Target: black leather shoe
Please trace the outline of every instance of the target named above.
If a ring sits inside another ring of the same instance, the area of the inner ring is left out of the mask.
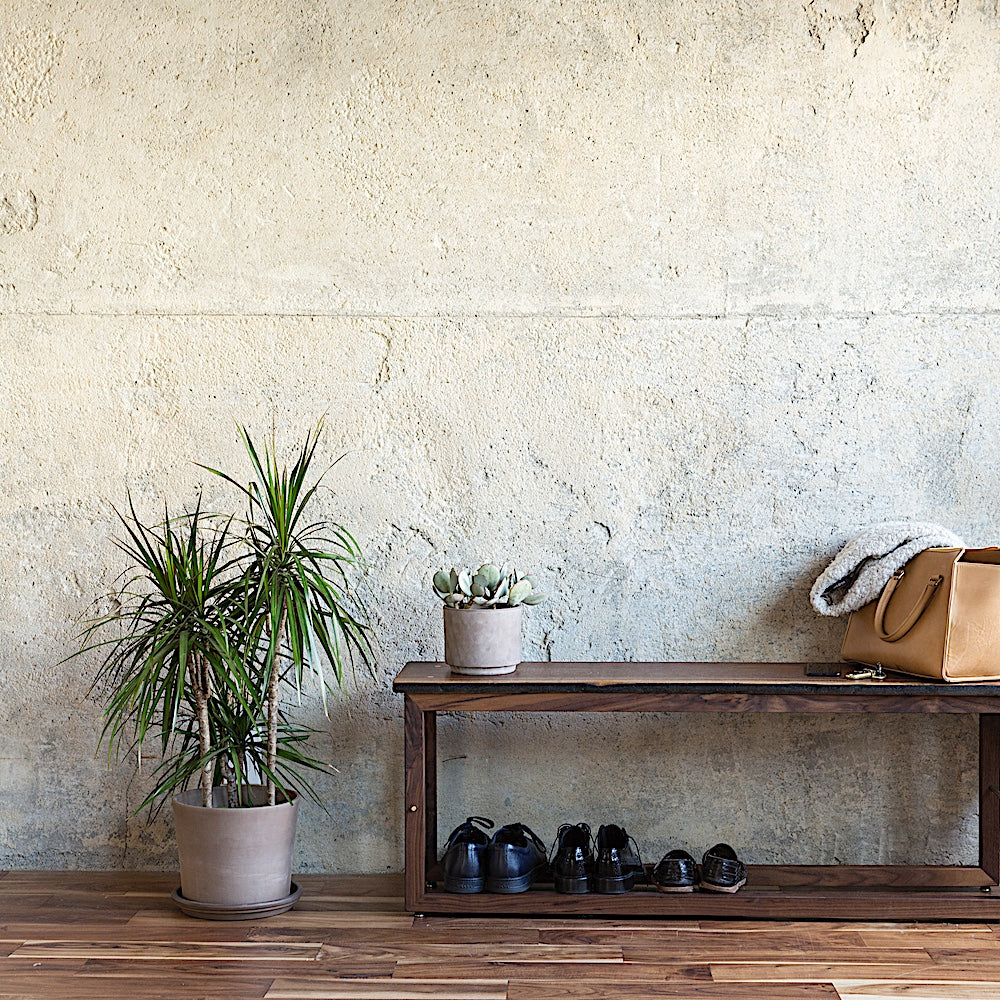
[[[573,894],[587,893],[593,876],[594,862],[591,831],[589,825],[582,823],[576,825],[564,824],[558,829],[554,858],[551,863],[554,887],[557,892]]]
[[[529,828],[519,823],[502,826],[494,835],[487,848],[486,863],[486,888],[488,892],[505,893],[517,893],[525,891],[543,874],[547,866],[545,845]]]
[[[721,843],[709,849],[703,856],[700,886],[704,889],[721,892],[735,893],[747,882],[747,867],[738,859],[734,849],[727,844]]]
[[[683,850],[674,850],[667,853],[654,868],[652,874],[652,882],[659,891],[672,893],[693,892],[695,886],[698,881],[698,867],[693,857],[687,852]]]
[[[480,817],[468,817],[466,821],[455,829],[450,835],[441,860],[441,866],[445,890],[454,893],[477,893],[483,890],[485,882],[485,864],[489,835],[475,825],[488,829],[494,826],[493,821]]]
[[[635,841],[629,836],[624,828],[616,825],[603,825],[599,828],[597,840],[597,858],[595,866],[594,888],[596,892],[608,894],[629,892],[637,881],[645,881],[645,872]]]

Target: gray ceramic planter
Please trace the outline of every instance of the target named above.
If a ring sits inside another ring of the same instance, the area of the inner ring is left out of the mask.
[[[181,893],[185,900],[236,910],[246,910],[248,918],[254,916],[253,907],[288,899],[292,893],[291,868],[298,810],[298,796],[293,794],[292,802],[233,809],[225,808],[225,789],[215,788],[213,802],[222,808],[204,808],[201,804],[201,790],[192,788],[174,797],[173,804],[181,878]],[[267,801],[264,786],[252,786],[253,802]]]
[[[445,661],[455,673],[471,675],[495,675],[513,672],[520,661],[522,652],[521,635],[522,608],[518,606],[511,608],[473,609],[444,608]]]

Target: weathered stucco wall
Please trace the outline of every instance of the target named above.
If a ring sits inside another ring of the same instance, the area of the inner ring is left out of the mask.
[[[120,572],[110,507],[130,489],[144,515],[220,487],[191,464],[238,465],[237,420],[288,443],[327,412],[324,455],[346,454],[321,505],[356,531],[372,562],[381,667],[335,706],[329,724],[311,701],[302,716],[330,733],[316,744],[342,771],[322,785],[332,815],[308,811],[299,836],[299,870],[381,870],[401,867],[401,709],[388,684],[403,661],[440,655],[440,612],[428,586],[436,567],[507,555],[534,569],[554,597],[526,616],[529,659],[833,659],[844,624],[814,618],[805,599],[810,581],[858,525],[893,515],[940,521],[979,544],[998,541],[1000,107],[1000,19],[995,0],[811,0],[805,3],[607,2],[92,2],[5,0],[0,9],[0,567],[0,867],[171,867],[170,824],[130,818],[147,780],[94,754],[100,707],[84,697],[94,660],[64,663],[77,622]],[[726,838],[753,861],[971,861],[976,827],[974,722],[957,718],[562,717],[446,720],[442,727],[442,833],[470,813],[528,822],[547,840],[561,821],[625,822],[651,860],[675,845],[697,851]]]

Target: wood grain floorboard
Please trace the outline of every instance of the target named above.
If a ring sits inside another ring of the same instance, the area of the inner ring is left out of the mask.
[[[309,978],[278,978],[265,995],[266,1000],[416,1000],[420,998],[438,998],[442,1000],[507,1000],[507,981],[503,979],[472,980],[464,981],[429,979],[400,981],[391,979],[381,980],[341,980]]]
[[[728,931],[720,931],[709,934],[700,933],[693,929],[656,931],[648,929],[633,931],[629,928],[610,930],[599,928],[580,930],[572,926],[558,930],[548,929],[539,932],[539,942],[557,944],[601,944],[610,942],[625,943],[649,947],[670,946],[671,942],[681,941],[699,947],[721,946],[736,949],[747,949],[773,947],[784,948],[799,945],[815,945],[826,944],[845,947],[868,947],[863,934],[846,929],[828,931],[820,925],[819,931],[815,926],[810,930],[799,928],[787,931],[772,929],[765,933],[751,935]],[[906,947],[901,935],[885,942],[888,947]]]
[[[220,981],[249,977],[253,978],[299,976],[314,973],[328,977],[357,978],[391,978],[395,969],[395,963],[360,960],[335,963],[312,962],[308,964],[261,960],[245,962],[238,960],[196,960],[158,961],[155,966],[128,961],[109,959],[95,959],[84,962],[78,974],[87,977],[117,978],[139,974],[172,977],[223,977]]]
[[[911,947],[923,949],[958,948],[980,947],[984,949],[1000,947],[1000,936],[990,930],[982,931],[971,931],[956,929],[926,933],[918,929],[905,931],[887,930],[863,930],[858,935],[864,947],[894,949]]]
[[[913,931],[924,933],[953,932],[957,930],[966,930],[979,933],[992,932],[997,925],[990,923],[948,923],[927,921],[915,922],[861,921],[857,922],[841,921],[826,921],[720,920],[699,920],[696,929],[689,925],[691,933],[715,933],[721,931],[730,933],[753,934],[767,933],[771,931],[792,932],[798,929],[809,931],[833,931],[846,929],[860,933],[867,931],[884,931],[902,933]]]
[[[685,984],[650,982],[629,983],[592,981],[563,984],[510,980],[508,988],[507,1000],[838,1000],[835,988],[829,984],[735,984],[695,983]]]
[[[685,983],[713,981],[709,965],[674,964],[596,963],[569,963],[558,965],[534,962],[490,962],[486,960],[455,960],[445,964],[439,961],[402,961],[397,963],[394,978],[407,980],[433,978],[461,980],[482,978],[499,975],[524,981],[544,981],[568,983],[585,980],[625,982],[636,981],[681,982]]]
[[[1000,993],[996,984],[954,984],[938,985],[891,983],[853,983],[835,982],[834,986],[842,1000],[910,1000],[996,1000]]]
[[[486,943],[482,944],[464,943],[460,945],[417,942],[408,940],[391,945],[322,945],[319,958],[324,959],[341,960],[352,954],[395,959],[400,964],[410,962],[431,962],[446,965],[462,961],[474,961],[496,963],[538,963],[559,967],[567,965],[588,964],[623,963],[623,953],[620,947],[607,945],[595,946],[529,945]]]
[[[54,958],[111,959],[138,961],[157,961],[182,959],[186,961],[215,961],[228,959],[243,962],[266,961],[315,961],[323,945],[317,943],[282,942],[278,943],[229,941],[220,942],[178,941],[131,941],[105,942],[95,941],[41,940],[27,942],[11,953],[10,959],[39,960]]]
[[[120,941],[156,941],[188,938],[192,937],[190,923],[176,926],[134,924],[130,921],[118,924],[82,922],[63,924],[50,920],[43,923],[10,923],[0,928],[0,936],[3,940],[16,939],[22,944],[29,940],[93,941],[110,943]],[[195,936],[200,942],[239,941],[248,940],[251,928],[236,922],[216,922],[214,927],[205,926],[200,928]],[[317,939],[314,931],[312,939]]]
[[[815,944],[789,943],[784,946],[778,945],[736,948],[682,940],[666,945],[650,947],[627,944],[622,947],[625,961],[637,964],[668,961],[688,961],[700,964],[733,963],[750,964],[775,964],[783,962],[796,962],[800,964],[902,964],[925,965],[931,961],[930,955],[922,949],[872,949],[821,943]]]
[[[232,984],[218,983],[201,979],[189,982],[151,980],[148,976],[120,980],[114,983],[97,979],[89,980],[62,974],[39,976],[36,981],[0,982],[0,999],[5,1000],[47,1000],[56,996],[64,1000],[121,1000],[126,997],[135,1000],[208,1000],[258,1000],[264,996],[272,980],[244,981]]]
[[[485,944],[490,943],[520,945],[539,944],[539,935],[537,931],[492,931],[488,928],[440,932],[432,927],[412,928],[382,928],[339,926],[333,929],[325,927],[318,932],[339,944],[363,946],[367,943],[391,946],[395,944]],[[318,928],[304,925],[300,927],[273,929],[261,921],[249,928],[248,940],[267,940],[274,941],[315,939]]]
[[[229,927],[233,936],[250,937],[255,930],[266,935],[288,933],[296,935],[301,931],[311,932],[312,938],[318,933],[322,936],[328,931],[337,933],[343,930],[406,932],[412,927],[412,916],[401,914],[376,912],[372,913],[343,911],[317,911],[305,912],[296,909],[264,920],[234,921],[197,921],[197,925],[204,927],[212,923]],[[143,910],[134,914],[125,925],[125,930],[176,933],[191,929],[192,920],[173,907],[169,910]]]
[[[747,965],[737,963],[709,966],[713,980],[717,982],[819,982],[883,980],[930,984],[971,983],[997,983],[996,994],[1000,998],[1000,965],[974,964],[960,966],[931,963],[880,966],[857,964],[802,964],[793,962],[768,965],[759,964]]]

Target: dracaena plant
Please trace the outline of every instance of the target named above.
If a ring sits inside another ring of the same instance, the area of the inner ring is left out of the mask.
[[[361,551],[354,537],[341,525],[326,520],[308,521],[306,510],[321,484],[322,476],[310,483],[310,469],[319,441],[320,426],[306,435],[290,469],[279,464],[272,446],[258,449],[244,428],[239,430],[254,474],[247,485],[222,470],[208,469],[238,488],[247,504],[245,541],[247,551],[240,582],[246,609],[246,624],[260,685],[257,692],[266,706],[266,757],[264,769],[269,804],[274,804],[282,729],[281,696],[283,682],[293,687],[298,695],[308,674],[317,681],[326,711],[326,693],[332,686],[324,668],[324,657],[329,664],[337,687],[343,685],[345,665],[356,662],[372,667],[374,660],[366,611],[352,584],[352,574],[364,564]]]
[[[319,801],[302,771],[327,768],[302,748],[311,731],[290,721],[283,712],[282,694],[300,693],[307,678],[318,682],[325,710],[327,689],[342,685],[348,663],[374,664],[366,613],[351,580],[363,563],[359,546],[345,528],[325,520],[307,521],[306,511],[325,473],[311,481],[310,474],[321,427],[307,434],[290,469],[279,465],[272,446],[258,448],[244,429],[239,430],[253,471],[248,486],[223,471],[211,470],[238,488],[247,508],[244,519],[204,514],[200,498],[192,511],[151,526],[139,519],[129,498],[129,515],[118,514],[125,534],[117,543],[130,563],[108,613],[86,622],[78,654],[98,648],[104,655],[94,684],[106,697],[102,737],[112,755],[127,750],[140,754],[146,741],[155,738],[161,751],[152,791],[140,807],[157,808],[174,793],[197,781],[204,806],[213,806],[212,786],[225,786],[228,806],[250,804],[246,788],[258,775],[266,786],[269,805],[294,786]]]

